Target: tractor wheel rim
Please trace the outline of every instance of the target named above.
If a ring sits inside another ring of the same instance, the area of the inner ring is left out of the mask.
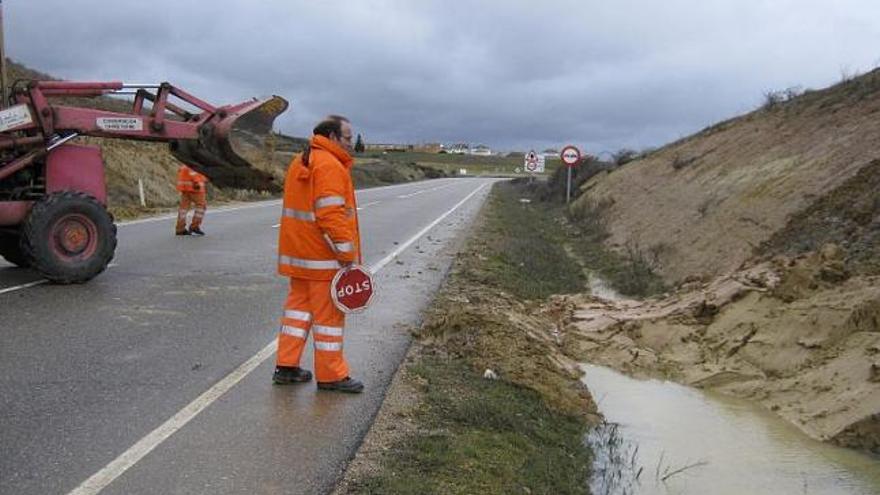
[[[52,249],[55,254],[66,261],[71,261],[87,259],[96,252],[98,243],[97,226],[92,220],[82,214],[68,214],[57,220],[52,227],[51,237],[52,241]]]

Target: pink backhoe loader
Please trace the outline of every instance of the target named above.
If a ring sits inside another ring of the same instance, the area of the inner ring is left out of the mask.
[[[116,228],[108,211],[102,155],[99,147],[71,143],[78,136],[86,136],[167,142],[176,157],[210,178],[218,186],[278,190],[270,175],[254,167],[247,157],[260,149],[262,139],[270,134],[274,119],[288,107],[287,101],[277,96],[217,108],[168,83],[153,85],[130,85],[114,82],[18,81],[12,88],[12,94],[0,110],[0,256],[17,265],[34,269],[50,281],[63,284],[84,282],[101,273],[113,258],[116,245]],[[130,94],[135,97],[129,112],[115,112],[63,104],[57,98],[98,98],[112,94]],[[173,96],[196,110],[190,111],[168,101]]]

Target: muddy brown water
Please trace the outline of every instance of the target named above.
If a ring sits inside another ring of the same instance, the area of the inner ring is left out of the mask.
[[[607,368],[585,364],[583,381],[589,388],[607,422],[590,434],[588,440],[596,453],[591,491],[597,494],[774,494],[880,494],[880,458],[816,441],[768,411],[746,401],[713,394],[665,381],[634,379]]]

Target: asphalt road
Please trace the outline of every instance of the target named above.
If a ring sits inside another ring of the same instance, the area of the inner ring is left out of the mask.
[[[280,202],[273,201],[208,212],[205,238],[173,236],[173,219],[161,218],[120,224],[117,255],[108,271],[85,285],[57,286],[42,283],[34,273],[0,262],[0,494],[270,494],[325,493],[332,488],[364,436],[410,343],[409,332],[442,280],[456,248],[490,189],[491,179],[443,179],[358,191],[365,263],[377,270],[378,293],[370,310],[347,319],[345,351],[355,377],[365,382],[365,393],[355,396],[317,391],[313,383],[293,386],[273,386],[274,343],[287,282],[274,273]],[[304,364],[311,366],[311,345]]]

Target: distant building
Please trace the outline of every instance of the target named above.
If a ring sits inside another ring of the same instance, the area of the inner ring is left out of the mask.
[[[540,153],[546,158],[544,159],[548,158],[559,159],[560,157],[559,151],[551,148],[549,148],[544,150]]]
[[[393,143],[365,143],[365,151],[377,151],[396,152],[413,151],[414,145],[409,144]]]
[[[493,154],[491,149],[487,146],[480,144],[475,147],[470,149],[470,155],[486,156],[490,156]]]
[[[450,146],[446,151],[451,154],[469,154],[470,148],[469,144],[465,143],[457,143]]]
[[[420,152],[431,153],[438,153],[444,149],[443,145],[439,143],[422,143],[414,146],[414,151]]]

